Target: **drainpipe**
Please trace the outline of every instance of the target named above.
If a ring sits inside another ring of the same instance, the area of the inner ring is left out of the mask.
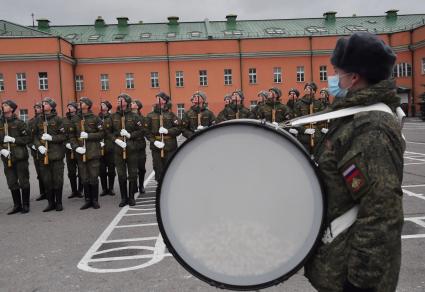
[[[415,50],[414,52],[413,41],[413,30],[410,30],[410,36],[409,49],[411,57],[412,74],[411,83],[411,113],[413,117],[416,116],[415,99],[415,71],[414,56]]]
[[[170,66],[169,49],[169,43],[167,39],[166,44],[166,50],[167,60],[168,76],[168,89],[170,97],[172,97],[171,86],[171,75]]]
[[[58,45],[58,51],[57,55],[58,63],[59,77],[60,87],[60,91],[61,109],[61,114],[63,117],[63,91],[62,82],[61,57],[61,48],[60,37],[57,37]]]
[[[76,70],[77,62],[75,58],[75,49],[74,45],[72,45],[71,52],[71,56],[74,61],[73,66],[72,64],[73,75],[73,79],[74,89],[73,87],[74,95],[74,101],[77,102],[77,98],[76,81]]]
[[[312,42],[312,36],[309,36],[309,41],[310,57],[310,68],[311,76],[310,81],[313,82],[314,82],[313,65],[313,59]]]
[[[241,39],[238,39],[239,58],[240,74],[240,83],[242,92],[244,91],[243,88],[243,77],[242,60],[241,43]]]

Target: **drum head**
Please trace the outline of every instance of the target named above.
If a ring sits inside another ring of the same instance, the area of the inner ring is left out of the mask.
[[[223,288],[240,290],[259,289],[274,285],[288,278],[300,268],[320,238],[324,206],[321,183],[317,176],[315,167],[302,147],[290,134],[252,120],[238,120],[220,124],[200,132],[183,144],[170,161],[157,192],[157,213],[160,230],[169,250],[186,269],[199,278],[213,285]]]

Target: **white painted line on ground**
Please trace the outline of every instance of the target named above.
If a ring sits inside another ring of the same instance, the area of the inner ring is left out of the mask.
[[[118,243],[127,242],[142,241],[146,241],[155,240],[158,238],[156,237],[141,237],[139,238],[134,238],[120,239],[110,240],[106,240],[105,243]]]
[[[406,143],[412,144],[425,145],[425,143],[420,142],[416,142],[406,141]]]
[[[142,208],[136,208],[138,209],[129,208],[130,211],[134,210],[143,211],[153,211],[157,209],[154,208],[144,208],[146,209]],[[131,214],[133,213],[128,213]]]
[[[423,156],[425,156],[425,153],[419,153],[415,152],[405,151],[406,154],[413,154]]]
[[[420,226],[425,228],[425,221],[423,221],[425,218],[425,217],[412,217],[411,218],[407,218],[403,219],[406,221],[410,221]]]
[[[425,200],[425,198],[423,194],[417,194],[407,190],[403,189],[402,190],[403,192],[409,196],[411,196],[419,198]]]
[[[143,224],[124,225],[118,225],[114,227],[116,228],[128,228],[143,227],[152,226],[156,226],[159,224],[155,223],[145,223]]]
[[[147,212],[145,213],[131,213],[123,215],[125,216],[138,216],[149,215],[153,215],[157,213],[155,212]]]
[[[411,188],[420,187],[424,187],[425,185],[425,184],[420,184],[418,185],[410,185],[402,186],[402,188]]]
[[[412,239],[421,238],[425,238],[425,234],[417,234],[413,235],[404,235],[403,234],[402,239]]]

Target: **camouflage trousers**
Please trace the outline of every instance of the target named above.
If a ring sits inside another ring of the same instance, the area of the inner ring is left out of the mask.
[[[114,156],[113,152],[106,152],[105,150],[105,154],[100,159],[100,175],[101,177],[105,177],[110,176],[108,177],[114,176],[115,178],[115,165]]]
[[[75,157],[75,155],[73,159],[71,159],[71,157],[67,152],[66,158],[66,162],[68,174],[68,178],[71,180],[75,180],[77,178],[77,174],[78,166],[77,161]]]
[[[125,160],[119,155],[115,155],[115,165],[117,172],[117,173],[119,180],[126,180],[130,181],[135,182],[137,181],[138,169],[138,161],[139,159],[137,157],[138,153],[127,153],[127,157]]]
[[[158,183],[162,178],[163,173],[165,170],[165,168],[169,160],[176,151],[177,149],[170,151],[164,151],[164,157],[161,157],[161,151],[153,150],[152,149],[153,168],[155,172],[155,179]]]
[[[40,168],[41,178],[46,191],[47,192],[54,190],[57,190],[62,189],[63,185],[64,169],[64,163],[63,159],[59,159],[61,160],[51,160],[50,159],[49,164],[45,165],[41,160],[40,164]]]
[[[94,159],[88,160],[85,162],[79,159],[77,163],[78,163],[78,169],[81,181],[82,181],[83,185],[89,184],[92,185],[97,184],[100,170],[100,163],[99,159]]]
[[[6,162],[3,161],[4,166],[4,170],[8,186],[11,191],[22,189],[26,189],[30,188],[29,177],[29,165],[28,160],[22,160],[18,161],[13,161],[12,166],[8,167]]]

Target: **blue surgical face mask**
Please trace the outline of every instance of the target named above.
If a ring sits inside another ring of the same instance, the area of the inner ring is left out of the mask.
[[[347,95],[348,91],[347,89],[344,89],[339,86],[339,75],[335,75],[331,76],[328,76],[328,89],[329,93],[337,98],[343,98]]]

